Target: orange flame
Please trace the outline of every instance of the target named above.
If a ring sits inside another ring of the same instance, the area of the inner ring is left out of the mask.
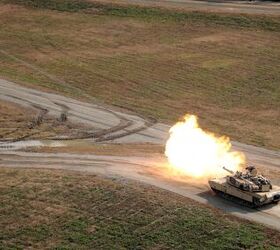
[[[230,152],[231,146],[230,139],[227,137],[217,137],[212,133],[204,132],[199,126],[196,115],[186,115],[183,122],[176,123],[170,130],[170,136],[166,143],[165,154],[167,156],[171,170],[181,174],[190,176],[196,178],[208,178],[212,177],[223,176],[227,173],[221,167],[225,166],[229,169],[235,171],[240,169],[245,160],[244,154],[237,152]]]

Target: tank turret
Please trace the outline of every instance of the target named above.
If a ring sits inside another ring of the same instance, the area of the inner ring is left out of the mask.
[[[227,181],[229,184],[234,186],[240,189],[245,191],[256,192],[266,192],[273,188],[272,187],[270,180],[266,178],[262,175],[258,174],[257,170],[254,166],[250,166],[246,168],[244,172],[237,171],[234,173],[235,172],[229,170],[224,167],[222,168],[232,174],[227,176]]]

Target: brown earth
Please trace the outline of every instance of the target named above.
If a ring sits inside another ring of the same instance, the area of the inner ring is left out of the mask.
[[[0,140],[7,141],[14,141],[28,139],[39,139],[54,138],[57,136],[63,136],[68,137],[77,136],[81,134],[86,132],[86,126],[79,124],[73,124],[68,121],[65,122],[59,121],[59,118],[55,118],[48,115],[41,110],[35,107],[33,110],[29,108],[25,108],[10,102],[0,100]]]

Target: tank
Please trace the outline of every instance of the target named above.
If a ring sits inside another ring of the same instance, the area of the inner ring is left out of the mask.
[[[249,166],[243,171],[238,171],[234,172],[224,167],[222,168],[230,174],[222,178],[217,178],[209,180],[209,184],[212,190],[219,195],[227,199],[233,200],[234,202],[251,207],[259,207],[271,203],[278,203],[280,200],[280,187],[272,185],[270,180],[258,173],[257,169],[253,166]]]

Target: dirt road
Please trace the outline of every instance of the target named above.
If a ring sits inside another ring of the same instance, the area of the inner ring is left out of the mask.
[[[278,3],[254,1],[218,1],[220,0],[214,1],[207,1],[185,0],[120,0],[116,1],[112,0],[100,0],[103,2],[114,2],[118,3],[143,5],[148,6],[155,6],[180,9],[200,11],[215,12],[235,13],[252,14],[259,14],[280,15],[280,4]]]
[[[167,138],[169,126],[163,124],[157,123],[153,120],[147,120],[135,115],[121,113],[110,108],[94,104],[85,103],[69,98],[50,93],[46,93],[32,89],[25,88],[10,82],[4,80],[0,80],[0,99],[10,101],[27,107],[38,108],[48,110],[48,114],[54,116],[59,117],[61,113],[66,109],[68,118],[73,122],[78,122],[86,125],[92,127],[92,137],[95,141],[102,142],[108,141],[117,142],[141,142],[164,143]]]
[[[164,175],[166,168],[166,161],[164,157],[160,155],[155,155],[152,157],[130,157],[108,156],[84,155],[56,153],[57,154],[39,153],[31,153],[16,151],[13,150],[13,143],[0,143],[0,167],[7,167],[50,168],[92,172],[108,176],[116,176],[133,179],[160,187],[194,199],[200,202],[213,205],[235,215],[269,225],[280,230],[280,205],[276,206],[266,207],[260,210],[255,210],[237,206],[231,203],[215,197],[209,190],[206,184],[200,185],[190,183],[170,177]],[[117,111],[110,107],[105,107],[95,104],[84,103],[76,100],[58,95],[27,88],[18,85],[4,80],[0,80],[0,99],[11,101],[27,107],[37,107],[47,109],[50,115],[59,116],[63,110],[67,109],[68,118],[73,122],[83,123],[92,128],[92,137],[86,140],[101,142],[116,142],[120,143],[143,142],[148,142],[158,144],[164,144],[168,136],[168,132],[169,126],[152,120],[147,120],[133,114],[128,114]],[[244,152],[250,164],[261,166],[268,168],[280,169],[280,152],[268,150],[235,142],[233,142],[234,149]]]

